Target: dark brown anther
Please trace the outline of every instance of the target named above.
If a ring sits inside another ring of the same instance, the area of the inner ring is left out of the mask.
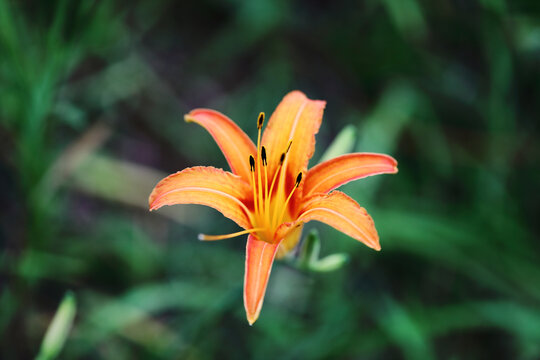
[[[284,161],[285,157],[285,153],[282,153],[280,157],[280,165],[282,165]]]
[[[261,153],[262,162],[263,166],[267,166],[267,161],[266,150],[264,146],[262,146]]]
[[[297,177],[296,180],[295,186],[298,187],[302,179],[302,172],[300,172]]]
[[[258,129],[261,129],[263,125],[265,116],[264,112],[260,112],[259,116],[258,117],[257,125]]]
[[[250,169],[253,173],[255,170],[255,161],[253,156],[251,154],[249,158],[250,165]]]

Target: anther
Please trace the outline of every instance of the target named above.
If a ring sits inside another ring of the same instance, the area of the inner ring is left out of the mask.
[[[285,153],[282,153],[280,159],[280,165],[282,165],[284,161],[285,157]]]
[[[267,166],[267,163],[266,150],[264,146],[262,146],[261,153],[261,157],[263,166]]]
[[[251,154],[249,158],[250,165],[250,169],[253,173],[255,170],[255,161],[253,156]]]
[[[260,112],[259,117],[258,115],[258,120],[257,125],[258,129],[261,129],[263,125],[265,116],[264,112]]]
[[[287,153],[288,153],[292,145],[292,140],[290,140],[288,144],[288,146],[286,152]]]
[[[295,187],[298,187],[302,179],[302,172],[300,172],[297,177],[296,180]]]

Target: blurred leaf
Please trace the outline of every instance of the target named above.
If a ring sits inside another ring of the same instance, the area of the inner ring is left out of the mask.
[[[425,337],[416,321],[408,314],[406,310],[390,299],[386,299],[384,312],[377,320],[379,324],[402,349],[406,359],[434,359],[435,357],[427,338]]]
[[[505,0],[479,0],[480,4],[482,4],[485,8],[493,11],[499,14],[503,14],[506,10],[506,4]]]
[[[67,184],[88,193],[105,199],[139,207],[144,209],[148,209],[148,197],[153,187],[162,179],[167,176],[165,174],[144,166],[103,156],[95,155],[91,155],[78,167],[73,175],[73,180]],[[182,208],[176,207],[160,209],[157,213],[164,215],[182,223],[197,223],[200,218],[197,214],[197,210],[190,208],[190,212]]]
[[[7,328],[16,312],[18,306],[16,294],[15,294],[9,289],[4,289],[0,295],[0,335],[4,336],[6,332]]]
[[[525,15],[519,16],[514,16],[513,21],[515,28],[513,32],[514,40],[517,47],[520,52],[528,53],[530,55],[537,53],[540,49],[540,24],[537,19],[533,17]]]
[[[352,125],[348,125],[342,129],[333,141],[320,158],[319,162],[323,162],[331,159],[341,155],[349,153],[353,151],[356,140],[356,128]]]
[[[41,346],[40,351],[36,359],[41,360],[51,360],[56,358],[62,349],[72,326],[76,311],[76,304],[74,295],[69,291],[64,297],[46,333]]]
[[[52,279],[68,281],[72,281],[72,279],[83,274],[86,269],[86,265],[82,259],[67,256],[56,253],[46,253],[35,250],[31,250],[26,252],[24,256],[19,260],[17,269],[16,271],[18,275],[29,280]]]
[[[419,3],[415,0],[384,0],[383,2],[386,6],[388,12],[396,27],[404,36],[416,39],[425,37],[426,31],[426,24]]]
[[[228,297],[229,293],[220,289],[199,283],[195,285],[191,283],[182,281],[177,281],[161,284],[151,284],[135,288],[117,299],[95,298],[92,310],[78,328],[77,336],[74,340],[79,346],[73,350],[78,357],[90,350],[102,340],[113,335],[120,334],[144,343],[148,341],[159,347],[167,347],[176,342],[176,346],[182,346],[182,342],[174,332],[166,327],[154,318],[160,313],[170,310],[188,310],[203,311],[223,297]],[[146,326],[144,331],[136,333],[134,329],[142,323]],[[157,332],[157,336],[148,332],[152,329]]]
[[[413,120],[413,114],[419,101],[419,97],[415,89],[405,83],[397,83],[388,87],[384,92],[373,111],[363,120],[359,133],[360,141],[357,147],[358,151],[366,151],[393,154],[397,145],[398,138],[405,127],[409,122]]]
[[[428,214],[415,214],[410,211],[398,211],[396,212],[378,212],[377,217],[378,223],[384,230],[384,236],[388,239],[385,245],[386,250],[399,250],[409,252],[420,256],[439,264],[444,264],[458,273],[475,280],[484,287],[490,287],[508,296],[526,295],[540,301],[540,289],[532,285],[540,280],[540,270],[531,263],[529,256],[520,252],[528,247],[526,238],[514,237],[514,241],[510,246],[505,240],[509,237],[504,234],[490,233],[484,227],[482,232],[470,224],[456,219],[450,220]],[[505,256],[500,256],[503,248]],[[502,235],[501,241],[497,240]],[[507,244],[507,249],[502,247]]]

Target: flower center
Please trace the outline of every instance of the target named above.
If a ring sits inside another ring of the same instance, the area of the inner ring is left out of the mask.
[[[288,194],[286,194],[286,171],[288,163],[288,159],[287,155],[293,142],[289,141],[287,148],[280,156],[279,164],[272,177],[269,183],[268,165],[267,160],[267,152],[265,147],[261,145],[261,132],[264,121],[264,113],[260,112],[257,122],[258,132],[256,157],[250,154],[249,159],[250,171],[251,175],[250,182],[252,188],[253,204],[253,212],[248,214],[253,228],[225,235],[211,235],[199,234],[199,240],[217,240],[235,237],[249,233],[257,233],[257,239],[271,243],[278,240],[274,238],[279,226],[286,220],[290,221],[290,215],[287,211],[289,202],[302,179],[302,171],[297,176],[295,184]]]
[[[288,161],[287,155],[293,142],[289,141],[287,148],[280,156],[280,161],[278,166],[274,173],[270,182],[269,179],[267,157],[267,152],[265,147],[261,145],[261,132],[264,121],[264,113],[260,112],[257,123],[258,131],[257,150],[256,159],[250,154],[249,159],[251,174],[251,182],[253,194],[253,202],[254,210],[252,216],[252,222],[256,230],[259,239],[268,242],[275,242],[274,236],[277,229],[284,221],[285,216],[288,216],[287,207],[291,198],[302,179],[302,172],[299,173],[294,186],[287,195],[285,191],[285,177]]]

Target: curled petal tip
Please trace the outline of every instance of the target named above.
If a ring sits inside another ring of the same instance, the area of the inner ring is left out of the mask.
[[[154,191],[153,191],[150,196],[148,200],[149,211],[151,211],[155,210],[154,201],[155,200]]]
[[[255,312],[250,312],[246,311],[246,316],[249,326],[253,326],[254,323],[258,320],[262,306],[262,302],[261,300],[261,304]]]
[[[396,159],[391,156],[387,155],[387,156],[393,163],[393,173],[397,173],[398,171],[398,163]]]
[[[394,169],[393,173],[395,173],[393,174],[398,173],[398,164],[397,160],[396,160],[392,157],[391,157],[394,162],[393,171]]]
[[[152,199],[152,201],[149,205],[149,211],[151,211],[151,212],[156,210],[160,208],[161,206],[157,203],[156,203],[155,199]]]
[[[366,244],[369,247],[374,250],[378,252],[381,251],[381,247],[379,238],[378,234],[376,234],[372,245]]]
[[[247,318],[249,326],[253,326],[253,325],[257,319],[259,317],[257,316],[247,316]]]

